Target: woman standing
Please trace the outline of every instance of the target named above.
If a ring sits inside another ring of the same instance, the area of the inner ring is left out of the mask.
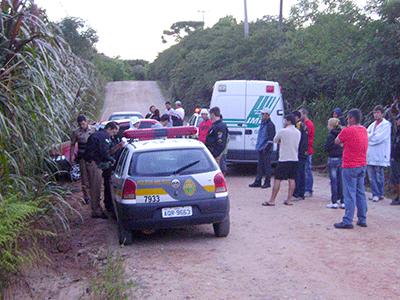
[[[328,121],[328,125],[329,133],[326,142],[324,146],[324,150],[328,153],[328,164],[330,181],[331,189],[331,202],[325,207],[329,208],[336,209],[340,207],[345,209],[343,200],[342,177],[342,158],[343,148],[339,145],[335,144],[335,140],[341,131],[340,119],[335,118],[330,118]]]

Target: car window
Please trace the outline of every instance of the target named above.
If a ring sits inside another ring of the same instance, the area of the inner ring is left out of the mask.
[[[139,127],[139,129],[151,128],[154,124],[155,123],[151,122],[141,121]]]
[[[139,114],[120,114],[116,115],[112,115],[109,117],[109,121],[113,121],[125,119],[130,119],[134,117],[142,118],[140,117],[143,117]]]
[[[117,164],[115,173],[120,176],[122,175],[122,172],[124,168],[126,157],[127,157],[129,152],[128,148],[125,148],[121,154]]]
[[[130,175],[145,176],[166,176],[170,175],[175,171],[192,163],[196,163],[186,169],[181,171],[179,174],[192,174],[210,172],[216,170],[216,166],[202,148],[192,148],[190,149],[181,149],[161,150],[137,153],[132,157],[129,173]]]

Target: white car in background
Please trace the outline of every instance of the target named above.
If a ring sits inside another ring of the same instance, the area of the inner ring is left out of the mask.
[[[144,118],[142,114],[142,113],[135,111],[123,111],[121,112],[116,112],[112,113],[108,119],[108,121],[114,121],[130,119],[134,119],[139,118],[137,119],[142,119]]]

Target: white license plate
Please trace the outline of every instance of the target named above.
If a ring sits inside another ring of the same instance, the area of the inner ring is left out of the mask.
[[[192,216],[193,212],[192,211],[192,207],[190,206],[186,206],[182,207],[162,208],[162,217],[165,218],[184,217],[188,216]]]

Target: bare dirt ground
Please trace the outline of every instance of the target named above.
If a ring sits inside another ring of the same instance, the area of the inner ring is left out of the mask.
[[[83,214],[83,222],[78,218],[73,219],[70,233],[60,238],[50,256],[52,263],[42,265],[26,272],[25,283],[16,284],[14,289],[9,298],[16,299],[89,299],[89,280],[93,274],[93,266],[102,264],[107,251],[118,253],[124,258],[126,279],[134,281],[137,285],[131,294],[131,299],[400,299],[400,276],[399,259],[400,231],[399,221],[400,207],[391,207],[388,199],[378,203],[369,202],[368,228],[357,227],[352,230],[335,230],[332,223],[342,220],[343,211],[324,208],[329,201],[329,182],[325,176],[315,175],[315,197],[296,203],[291,208],[282,204],[286,191],[285,183],[275,207],[263,207],[260,203],[270,196],[270,190],[247,188],[252,181],[255,168],[250,166],[231,167],[227,178],[231,203],[231,234],[226,238],[214,238],[211,224],[180,229],[164,230],[151,235],[137,234],[133,246],[123,247],[118,246],[116,225],[113,220],[94,220],[89,217],[89,207],[78,205],[78,192],[70,200]],[[120,96],[115,96],[113,103],[118,106]],[[80,187],[73,183],[74,188]]]

